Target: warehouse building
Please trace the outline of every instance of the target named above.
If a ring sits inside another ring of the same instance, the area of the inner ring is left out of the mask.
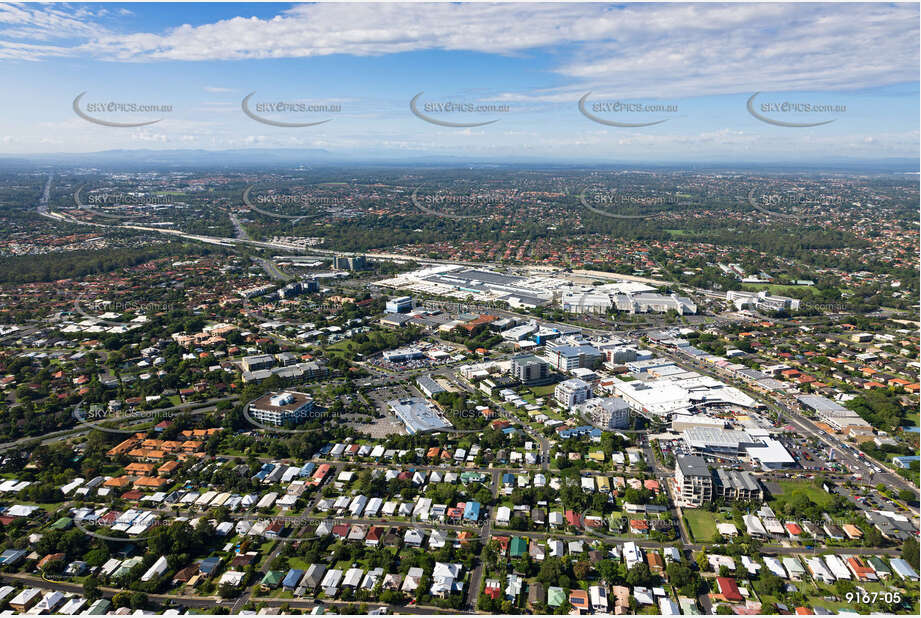
[[[418,398],[408,398],[386,402],[389,408],[404,424],[408,434],[413,435],[419,433],[430,433],[452,428],[452,424],[445,419],[431,406],[425,400]]]
[[[426,396],[432,398],[439,393],[446,392],[446,389],[439,384],[429,375],[418,376],[416,381],[419,388]]]
[[[683,438],[688,447],[699,453],[728,456],[738,456],[746,453],[746,448],[759,446],[760,442],[751,437],[748,433],[740,431],[696,427],[688,429],[683,432]]]
[[[813,411],[819,419],[837,431],[842,431],[849,427],[857,427],[872,428],[872,426],[855,412],[842,406],[835,401],[819,395],[804,395],[797,395],[798,401],[806,408]]]

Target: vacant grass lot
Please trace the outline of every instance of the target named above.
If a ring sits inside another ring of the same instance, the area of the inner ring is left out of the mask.
[[[682,512],[689,532],[695,541],[700,542],[708,542],[712,541],[717,533],[716,522],[717,524],[717,514],[703,509],[683,509]]]
[[[830,505],[833,499],[831,495],[824,491],[820,485],[814,481],[804,480],[782,480],[777,483],[782,491],[781,496],[775,496],[775,503],[777,498],[783,498],[787,500],[798,494],[803,494],[812,502],[822,507]]]

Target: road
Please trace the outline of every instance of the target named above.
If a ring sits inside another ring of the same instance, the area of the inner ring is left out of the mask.
[[[53,179],[53,173],[49,174],[49,175],[40,198],[37,210],[39,215],[47,216],[49,212],[50,195]]]
[[[217,408],[215,404],[226,401],[236,401],[238,396],[226,396],[228,397],[215,398],[200,402],[189,402],[171,407],[138,412],[109,419],[98,419],[96,423],[107,424],[137,421],[174,412],[179,412],[194,415],[210,412]],[[40,436],[28,436],[12,441],[0,444],[0,452],[17,447],[38,443],[46,445],[68,438],[75,437],[88,433],[92,430],[105,430],[90,423],[82,423],[77,420],[78,426],[73,428],[54,432]],[[116,431],[126,436],[134,432],[126,431]]]
[[[235,212],[234,213],[231,209],[228,213],[231,221],[235,229],[237,239],[244,240],[251,240],[251,239],[247,231],[240,221]]]
[[[281,271],[271,260],[263,258],[255,258],[254,256],[253,260],[259,263],[270,278],[274,280],[285,282],[293,278]]]

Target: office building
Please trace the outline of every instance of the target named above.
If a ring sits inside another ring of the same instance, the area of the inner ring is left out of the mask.
[[[726,299],[734,305],[736,309],[740,310],[745,309],[755,309],[761,311],[767,311],[776,312],[786,310],[790,310],[795,311],[799,309],[800,303],[799,299],[780,296],[773,296],[768,291],[754,292],[750,292],[738,290],[729,290]]]
[[[347,270],[351,271],[362,270],[366,267],[366,259],[362,256],[335,256],[333,263],[334,268],[340,270]]]
[[[275,359],[272,355],[266,354],[243,357],[241,361],[241,365],[244,371],[250,372],[272,368],[275,364]]]
[[[518,381],[525,385],[541,385],[549,383],[552,379],[549,369],[548,363],[533,355],[520,355],[512,358],[511,363],[511,373]]]
[[[386,302],[385,308],[386,312],[393,313],[405,313],[412,310],[413,302],[412,297],[408,296],[403,296],[390,299]]]
[[[277,426],[299,423],[310,416],[314,408],[314,401],[309,394],[292,391],[286,391],[279,393],[267,394],[252,402],[249,407],[249,413],[252,418],[261,423]]]
[[[588,344],[583,343],[575,345],[571,345],[563,343],[549,343],[545,353],[545,357],[550,365],[560,371],[571,371],[577,368],[595,368],[601,361],[601,352],[596,348]]]

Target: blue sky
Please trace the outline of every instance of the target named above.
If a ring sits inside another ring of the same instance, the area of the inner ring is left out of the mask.
[[[0,154],[82,152],[121,148],[137,149],[317,148],[348,155],[393,156],[408,154],[493,159],[522,157],[561,161],[823,161],[830,157],[866,160],[919,156],[919,8],[917,4],[403,4],[106,4],[0,5],[0,62],[6,95],[0,120]],[[274,102],[341,106],[338,112],[266,112],[257,115],[280,122],[331,122],[307,127],[279,127],[254,121],[241,111],[241,100],[253,91],[251,105]],[[173,106],[169,112],[87,112],[91,117],[116,122],[161,121],[142,127],[105,127],[76,116],[71,104],[82,91],[81,105],[110,102]],[[486,126],[447,127],[413,116],[408,103],[420,91],[419,111],[435,103],[507,106],[507,112],[427,112],[435,120],[468,124],[499,120]],[[770,119],[798,123],[834,122],[814,127],[781,127],[752,117],[745,104],[758,91],[754,106]],[[582,115],[577,102],[591,91],[585,107],[597,117],[619,123],[667,122],[641,127],[608,126]],[[786,102],[830,105],[834,111],[794,113],[769,106]],[[668,111],[611,111],[601,103],[666,106]]]

